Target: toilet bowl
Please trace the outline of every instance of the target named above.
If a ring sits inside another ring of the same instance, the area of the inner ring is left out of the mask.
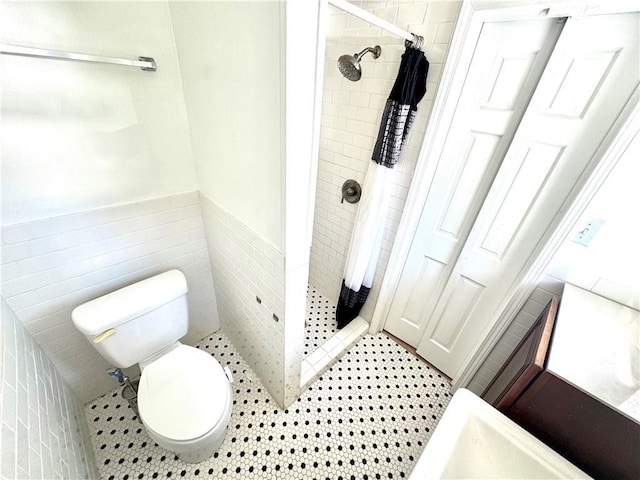
[[[138,363],[142,371],[137,394],[138,408],[141,420],[151,438],[159,445],[177,454],[182,461],[193,463],[201,462],[217,451],[224,439],[232,408],[232,395],[230,381],[220,364],[210,355],[199,349],[182,344],[178,341],[188,331],[187,285],[185,275],[177,270],[171,270],[115,291],[79,306],[72,311],[72,320],[76,328],[83,333],[92,346],[111,364],[120,368],[126,368]]]
[[[197,463],[206,459],[218,450],[224,439],[232,408],[232,394],[230,384],[220,364],[210,355],[199,349],[183,345],[179,345],[147,365],[141,365],[143,369],[138,391],[138,406],[141,419],[152,439],[159,445],[178,454],[181,460],[191,463]]]

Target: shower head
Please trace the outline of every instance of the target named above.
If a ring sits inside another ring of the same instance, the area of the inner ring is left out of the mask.
[[[362,73],[360,63],[361,59],[366,53],[371,52],[375,60],[381,55],[381,47],[378,45],[374,47],[368,47],[360,52],[353,55],[344,55],[340,56],[337,62],[338,68],[344,77],[351,81],[356,81],[360,80]]]

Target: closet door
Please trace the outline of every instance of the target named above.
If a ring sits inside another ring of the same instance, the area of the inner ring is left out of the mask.
[[[484,199],[493,181],[560,33],[564,22],[556,19],[538,19],[530,21],[499,22],[487,24],[483,26],[450,126],[441,129],[446,138],[436,165],[431,189],[424,205],[420,225],[407,258],[385,327],[387,331],[416,347],[469,233]]]
[[[639,86],[640,56],[638,41],[640,30],[640,15],[626,14],[572,18],[568,20],[481,209],[434,309],[418,347],[418,353],[453,378],[476,351],[474,347],[484,332],[487,321],[498,313],[511,286],[519,281],[522,269],[581,176],[587,174],[586,169],[625,106],[630,102],[637,103],[637,90]]]

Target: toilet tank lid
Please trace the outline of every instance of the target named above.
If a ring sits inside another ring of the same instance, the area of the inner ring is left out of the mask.
[[[180,270],[171,270],[122,288],[76,307],[71,314],[72,320],[76,328],[86,335],[95,335],[149,312],[185,294],[188,290],[185,276]]]

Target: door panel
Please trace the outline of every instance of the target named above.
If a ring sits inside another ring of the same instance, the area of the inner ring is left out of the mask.
[[[471,315],[473,306],[477,302],[484,290],[484,286],[467,277],[456,274],[452,280],[455,285],[447,294],[446,298],[443,298],[444,303],[443,314],[439,317],[435,323],[433,332],[431,336],[432,341],[439,345],[440,348],[448,352],[454,347],[461,333],[465,327]]]
[[[545,115],[561,117],[572,119],[582,119],[598,93],[603,82],[616,62],[621,51],[620,49],[610,50],[587,52],[583,55],[577,56],[563,66],[562,72],[557,79],[559,85],[553,86],[548,96],[549,104],[543,111]]]
[[[486,86],[486,92],[480,105],[481,109],[486,109],[498,111],[513,111],[523,86],[524,81],[528,76],[534,64],[538,52],[524,52],[520,54],[513,52],[506,56],[504,52],[500,52],[495,58],[493,67],[488,79]]]
[[[444,237],[449,236],[453,240],[457,240],[463,232],[464,221],[467,215],[469,207],[469,198],[475,196],[479,186],[477,182],[486,170],[500,140],[501,136],[471,131],[465,142],[468,146],[464,151],[455,171],[451,172],[451,184],[448,192],[443,192],[447,197],[442,206],[441,214],[435,229],[435,233]],[[448,252],[444,251],[433,255],[440,255],[446,258]]]
[[[428,257],[424,256],[421,263],[417,277],[415,287],[409,291],[409,295],[405,311],[405,321],[412,327],[419,328],[419,325],[412,323],[412,319],[419,319],[421,315],[420,309],[422,300],[432,292],[437,285],[438,280],[442,274],[445,265]]]
[[[486,221],[478,226],[478,242],[474,251],[490,261],[501,261],[517,231],[526,217],[526,213],[534,202],[546,180],[558,162],[565,150],[564,146],[535,143],[530,143],[525,145],[512,155],[509,165],[505,165],[505,173],[501,191],[493,192],[497,199],[484,213]],[[486,271],[480,264],[473,278],[481,278]],[[467,267],[473,269],[472,264]]]
[[[430,191],[423,209],[421,225],[415,237],[397,289],[385,329],[415,347],[418,342],[462,247],[505,154],[562,28],[562,24],[553,19],[542,19],[531,21],[503,22],[484,25],[453,117],[447,133],[445,145],[439,154]]]
[[[515,135],[498,173],[463,247],[418,347],[417,352],[453,378],[471,356],[490,319],[496,317],[512,286],[517,283],[521,271],[579,179],[583,175],[616,120],[629,101],[637,103],[636,94],[640,81],[640,54],[637,39],[640,32],[640,14],[627,14],[585,17],[568,21]],[[459,281],[459,277],[465,277],[484,287],[482,294],[475,297],[465,296]],[[442,346],[440,330],[444,321],[453,323],[446,330],[459,332],[453,343]],[[473,313],[469,315],[451,314],[449,298],[461,299],[455,310]]]

